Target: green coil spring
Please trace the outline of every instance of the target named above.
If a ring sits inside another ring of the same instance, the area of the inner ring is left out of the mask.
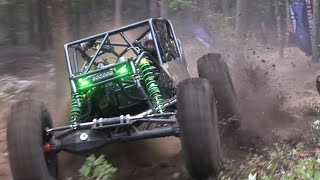
[[[161,113],[164,112],[163,101],[163,99],[161,95],[159,87],[155,79],[153,70],[151,68],[150,64],[146,59],[142,59],[139,65],[140,69],[142,73],[142,76],[144,80],[149,96],[154,107],[155,105],[157,111]]]
[[[82,94],[80,93],[73,93],[71,97],[70,115],[69,122],[70,124],[74,124],[77,123],[78,120],[81,114],[81,108],[83,100]]]

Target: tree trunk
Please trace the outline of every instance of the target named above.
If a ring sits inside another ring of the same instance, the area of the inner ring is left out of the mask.
[[[91,20],[97,20],[95,19],[99,16],[97,15],[98,13],[97,12],[99,4],[98,4],[97,0],[92,0],[91,6],[91,10],[93,19]],[[95,23],[90,23],[93,24]]]
[[[115,27],[120,27],[122,24],[122,15],[123,1],[121,0],[116,0],[115,3]]]
[[[73,21],[71,22],[72,24],[73,29],[72,30],[73,38],[75,39],[79,39],[81,35],[80,34],[81,30],[80,21],[81,17],[80,19],[80,13],[78,8],[73,8]]]
[[[287,24],[286,17],[287,15],[286,0],[280,0],[279,9],[279,14],[280,18],[279,22],[280,30],[280,39],[279,54],[280,58],[283,58],[284,56],[284,50],[286,39],[286,30]]]
[[[75,40],[79,38],[80,36],[81,27],[80,26],[80,13],[78,8],[76,7],[74,7],[77,1],[76,0],[73,4],[73,1],[67,0],[69,1],[65,1],[67,9],[68,15],[66,17],[68,18],[68,22],[70,27],[69,32],[71,39]],[[101,4],[98,5],[102,6]],[[102,3],[101,1],[100,3]]]
[[[164,18],[168,18],[168,0],[160,0],[160,8],[161,6],[160,11],[160,16]]]
[[[223,12],[224,16],[228,17],[232,16],[232,8],[231,1],[229,0],[221,0],[220,4],[221,3],[222,14]]]
[[[200,22],[198,23],[205,25],[203,24],[207,24],[206,17],[208,14],[207,15],[206,1],[204,0],[197,0],[197,17],[196,22]]]
[[[278,20],[277,17],[279,10],[280,9],[278,0],[274,1],[275,0],[269,0],[265,2],[266,9],[265,12],[262,13],[262,18],[260,23],[262,42],[263,40],[263,44],[267,45],[268,44],[277,45],[278,41],[278,32],[279,34],[278,28],[278,24],[280,25]]]
[[[70,95],[67,70],[66,66],[66,62],[64,54],[63,49],[64,44],[68,42],[70,38],[68,31],[69,27],[68,25],[66,11],[64,5],[64,0],[53,0],[52,5],[53,15],[51,21],[52,25],[53,45],[54,63],[56,70],[56,89],[55,93],[56,97],[55,105],[56,109],[56,114],[64,114],[64,112],[59,112],[62,108],[65,111],[64,105],[66,105],[67,101],[66,99],[70,99],[69,96]],[[60,119],[66,117],[56,117]]]
[[[48,1],[46,0],[38,0],[38,18],[39,36],[40,41],[39,43],[41,52],[47,50],[49,42],[48,41],[49,33],[48,16],[48,12],[47,14],[48,8],[47,10],[48,5]]]
[[[269,6],[268,18],[266,18],[268,30],[268,34],[267,38],[270,39],[269,44],[276,45],[277,45],[278,41],[277,42],[278,38],[277,19],[276,10],[278,4],[278,1],[280,0],[269,0],[268,2],[270,3]],[[275,4],[276,2],[277,4]]]
[[[17,26],[16,9],[16,1],[11,1],[8,6],[9,25],[8,34],[11,44],[15,44],[14,45],[18,44],[17,30]]]
[[[313,21],[312,36],[312,51],[313,49],[312,57],[312,61],[315,62],[319,62],[319,24],[320,26],[319,17],[319,0],[313,0]]]
[[[237,0],[236,15],[236,23],[237,49],[238,50],[237,55],[238,60],[244,60],[244,49],[246,36],[247,30],[247,14],[248,16],[247,2],[249,1],[245,0]]]
[[[34,10],[33,6],[33,2],[34,1],[30,0],[28,2],[28,12],[29,20],[28,25],[29,43],[31,43],[31,45],[34,41],[34,25],[35,21],[34,23],[33,8]]]
[[[159,11],[160,3],[159,5],[160,1],[161,0],[149,0],[149,13],[150,17],[155,18],[159,17],[160,15],[160,9]]]

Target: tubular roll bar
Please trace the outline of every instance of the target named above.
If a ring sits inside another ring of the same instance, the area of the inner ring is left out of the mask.
[[[119,54],[119,58],[120,57],[127,53],[131,48],[138,57],[137,60],[141,61],[140,60],[144,54],[145,55],[151,58],[150,54],[146,54],[146,52],[140,52],[136,50],[132,43],[129,39],[124,32],[132,30],[141,27],[148,26],[148,29],[141,34],[135,41],[141,40],[147,33],[151,32],[152,37],[155,43],[155,48],[157,53],[158,63],[153,57],[151,61],[155,61],[157,65],[162,65],[163,63],[159,47],[157,36],[156,34],[154,22],[165,22],[169,26],[174,39],[176,46],[177,44],[178,52],[179,56],[182,57],[179,44],[172,24],[169,20],[161,18],[151,18],[116,29],[91,36],[65,44],[64,49],[68,70],[70,83],[72,92],[76,93],[77,89],[74,81],[75,75],[73,72],[72,64],[70,59],[69,48],[73,48],[77,48],[77,45],[90,41],[94,41],[99,44],[99,48],[98,48],[93,56],[90,60],[87,67],[85,68],[84,73],[88,73],[91,67],[95,61],[98,56],[102,54],[101,51],[104,45],[127,47],[124,51]],[[120,35],[126,43],[108,42],[108,37],[116,34]],[[74,49],[72,54],[73,56],[74,64],[75,68],[74,68],[77,73],[79,69],[77,57],[76,50]],[[103,38],[102,42],[96,40]]]

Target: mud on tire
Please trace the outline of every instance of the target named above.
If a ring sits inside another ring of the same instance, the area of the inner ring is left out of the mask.
[[[45,139],[44,129],[52,127],[52,122],[49,113],[43,104],[32,100],[25,100],[14,104],[11,108],[11,114],[8,120],[7,133],[7,138],[9,157],[10,165],[13,177],[15,180],[26,179],[42,180],[46,179],[56,179],[58,174],[57,169],[58,162],[56,154],[49,153],[45,153],[43,146]]]
[[[218,119],[215,100],[211,85],[209,81],[205,79],[193,78],[180,82],[178,86],[177,103],[177,117],[180,127],[180,134],[183,153],[187,169],[192,177],[198,179],[206,179],[212,174],[216,175],[219,173],[222,161],[222,152],[220,148],[220,140],[218,126]]]
[[[213,86],[213,91],[215,95],[217,102],[217,107],[220,120],[224,120],[221,124],[226,124],[226,128],[238,129],[241,125],[241,118],[239,105],[236,93],[233,84],[228,67],[226,63],[222,58],[220,54],[214,53],[209,53],[200,58],[197,63],[198,72],[200,78],[204,78],[209,80]]]

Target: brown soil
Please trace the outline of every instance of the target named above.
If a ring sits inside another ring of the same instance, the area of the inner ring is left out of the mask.
[[[249,153],[262,150],[276,142],[294,144],[307,138],[308,123],[302,115],[302,109],[305,101],[318,97],[315,87],[315,74],[320,65],[309,63],[309,59],[302,54],[298,49],[288,48],[283,59],[278,58],[277,53],[273,51],[249,56],[250,61],[245,63],[242,67],[236,67],[234,61],[228,60],[231,71],[239,97],[243,118],[243,125],[241,129],[233,134],[222,138],[225,159],[234,160],[236,164],[241,163]],[[35,83],[16,93],[12,97],[0,98],[0,179],[12,179],[8,162],[8,154],[6,148],[6,117],[11,103],[21,98],[28,96],[41,99],[47,103],[51,112],[58,112],[54,107],[55,91],[54,69],[47,54],[42,54],[31,47],[5,47],[0,49],[1,55],[0,80],[8,76],[17,78],[21,80],[31,80]],[[178,138],[170,137],[143,141],[111,145],[98,153],[105,153],[109,161],[119,168],[116,179],[155,179],[173,179],[173,174],[181,169],[183,163],[180,152],[180,142]],[[77,171],[86,157],[60,153],[60,173],[61,179],[68,177],[76,177]],[[193,58],[188,60],[188,65],[192,76],[196,76],[196,59],[206,52],[199,52],[191,47],[185,47],[187,56]],[[58,113],[54,113],[55,124],[64,124],[63,115],[64,109]]]

